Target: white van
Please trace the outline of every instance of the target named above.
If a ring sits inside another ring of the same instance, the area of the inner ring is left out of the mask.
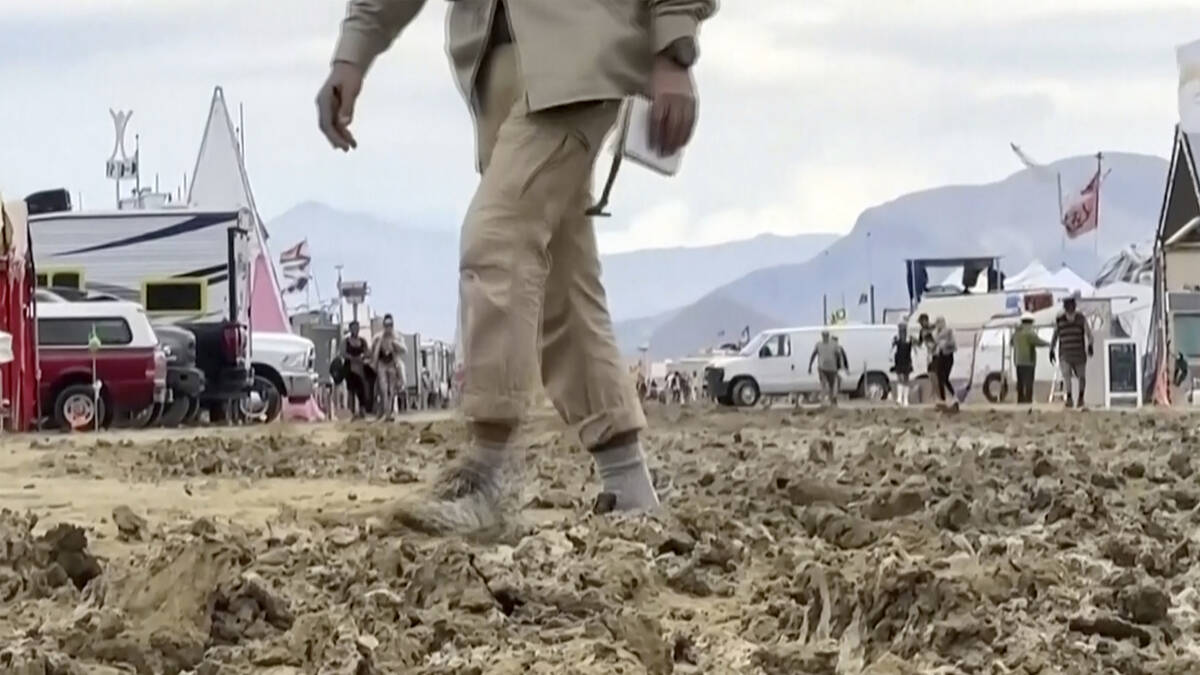
[[[764,396],[781,396],[820,393],[820,384],[815,368],[810,375],[808,368],[810,357],[824,330],[828,330],[843,348],[849,361],[850,374],[843,374],[841,382],[842,391],[853,396],[879,400],[885,400],[891,391],[892,341],[896,333],[895,325],[842,325],[771,329],[758,334],[735,356],[718,357],[711,362],[705,372],[705,379],[710,395],[724,405],[753,406]]]

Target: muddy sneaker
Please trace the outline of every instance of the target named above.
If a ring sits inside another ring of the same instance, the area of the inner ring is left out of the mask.
[[[517,486],[505,487],[507,479],[490,476],[483,468],[468,460],[448,471],[426,492],[402,501],[393,512],[394,519],[408,528],[430,535],[452,535],[467,536],[484,534],[502,529],[514,509],[510,497],[520,490]]]

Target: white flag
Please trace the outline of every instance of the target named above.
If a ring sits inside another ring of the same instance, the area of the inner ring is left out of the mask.
[[[1195,134],[1200,133],[1200,39],[1198,41],[1179,47],[1177,51],[1177,58],[1180,72],[1179,81],[1179,106],[1180,124],[1183,132]]]
[[[1035,178],[1042,180],[1052,181],[1056,179],[1056,174],[1051,167],[1037,162],[1030,157],[1018,146],[1014,143],[1010,143],[1010,147],[1025,167],[1031,171]]]

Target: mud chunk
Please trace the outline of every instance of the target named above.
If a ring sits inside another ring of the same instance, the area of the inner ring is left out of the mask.
[[[774,483],[778,488],[782,489],[791,503],[797,506],[808,506],[820,503],[826,503],[841,506],[848,504],[851,500],[851,496],[848,491],[836,485],[823,481],[801,477],[776,476]]]
[[[672,655],[674,662],[678,664],[699,665],[699,660],[693,640],[687,635],[681,633],[676,636],[673,642]]]
[[[815,463],[827,463],[833,461],[834,449],[834,445],[832,440],[825,438],[812,440],[808,446],[808,459]]]
[[[605,620],[605,625],[616,639],[623,640],[631,652],[636,655],[650,675],[671,675],[674,669],[673,648],[664,638],[661,625],[658,620],[638,612],[626,611],[619,615]]]
[[[1194,509],[1200,501],[1195,493],[1182,489],[1170,491],[1169,496],[1174,502],[1177,509],[1186,511]]]
[[[696,541],[689,533],[680,528],[676,528],[664,533],[662,541],[658,544],[657,549],[659,554],[689,555],[696,548]]]
[[[52,560],[60,567],[77,588],[83,589],[90,580],[100,575],[102,571],[98,561],[87,550],[87,536],[83,529],[70,524],[59,524],[42,536],[42,542],[50,548]]]
[[[1124,465],[1121,470],[1122,474],[1128,478],[1135,479],[1145,478],[1146,472],[1145,465],[1137,461],[1133,461]]]
[[[348,547],[359,540],[359,532],[355,529],[347,527],[337,527],[330,531],[327,537],[328,541],[337,547],[342,548]]]
[[[532,498],[529,504],[530,508],[537,509],[574,509],[576,500],[574,495],[566,490],[556,489],[548,489],[537,495]]]
[[[1101,546],[1101,552],[1118,566],[1126,568],[1134,567],[1137,562],[1138,550],[1133,544],[1119,537],[1114,536],[1105,540]]]
[[[970,505],[960,495],[942,501],[939,505],[936,514],[936,524],[943,529],[954,531],[961,531],[969,522],[971,515]]]
[[[1158,623],[1166,619],[1171,602],[1169,597],[1160,589],[1152,585],[1145,584],[1128,587],[1121,591],[1119,598],[1122,616],[1127,619],[1136,623],[1145,625]]]
[[[831,544],[844,549],[857,549],[868,545],[876,540],[877,534],[869,522],[832,508],[818,506],[805,509],[801,516],[802,525],[809,536],[821,538]]]
[[[1118,480],[1110,474],[1098,472],[1091,475],[1091,484],[1102,489],[1116,489],[1120,486]]]
[[[923,495],[917,490],[909,488],[896,489],[878,494],[865,508],[863,514],[872,520],[879,521],[903,517],[921,511],[924,507],[925,500]]]
[[[1044,457],[1040,457],[1034,461],[1032,472],[1035,478],[1053,475],[1057,469],[1053,463],[1048,459]]]
[[[836,675],[838,671],[839,652],[836,647],[814,647],[792,643],[760,649],[752,655],[752,663],[768,675],[790,675],[801,673],[808,675]]]
[[[123,540],[140,540],[143,531],[146,527],[148,521],[134,513],[130,507],[123,505],[114,509],[112,513],[113,521],[117,528],[119,538]]]
[[[1089,635],[1095,635],[1120,640],[1136,640],[1141,647],[1149,646],[1151,637],[1149,632],[1142,628],[1114,617],[1106,616],[1100,616],[1093,618],[1076,617],[1069,621],[1069,630]]]
[[[1185,451],[1181,450],[1172,454],[1168,461],[1168,465],[1171,470],[1181,478],[1187,478],[1191,476],[1194,471],[1191,463],[1190,454]]]

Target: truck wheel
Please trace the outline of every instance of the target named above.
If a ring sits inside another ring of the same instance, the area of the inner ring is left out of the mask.
[[[260,376],[255,376],[251,393],[237,400],[242,419],[250,421],[259,421],[265,423],[271,423],[278,418],[282,410],[282,394],[270,379]]]
[[[1001,403],[1006,400],[1008,392],[1008,384],[1006,379],[998,372],[991,372],[985,378],[983,384],[983,392],[987,400],[992,403]]]
[[[859,396],[866,400],[877,402],[887,400],[891,390],[891,384],[889,379],[885,374],[874,372],[866,374],[860,386]]]
[[[193,425],[197,422],[202,406],[198,397],[187,397],[188,403],[187,411],[181,423],[184,425]]]
[[[759,388],[756,382],[753,379],[747,378],[736,380],[733,386],[732,395],[733,400],[737,406],[744,407],[752,407],[757,404],[761,396]]]
[[[194,398],[184,395],[177,395],[165,408],[160,417],[160,425],[165,428],[175,428],[184,423],[184,421],[194,404],[198,413],[198,403],[193,403]]]
[[[145,429],[155,424],[160,417],[162,408],[161,404],[155,403],[139,411],[128,413],[122,416],[124,425],[132,429]]]
[[[92,385],[79,384],[66,387],[56,397],[54,409],[54,416],[56,424],[62,430],[94,430],[98,419],[102,425],[108,413],[103,397],[95,398]]]

